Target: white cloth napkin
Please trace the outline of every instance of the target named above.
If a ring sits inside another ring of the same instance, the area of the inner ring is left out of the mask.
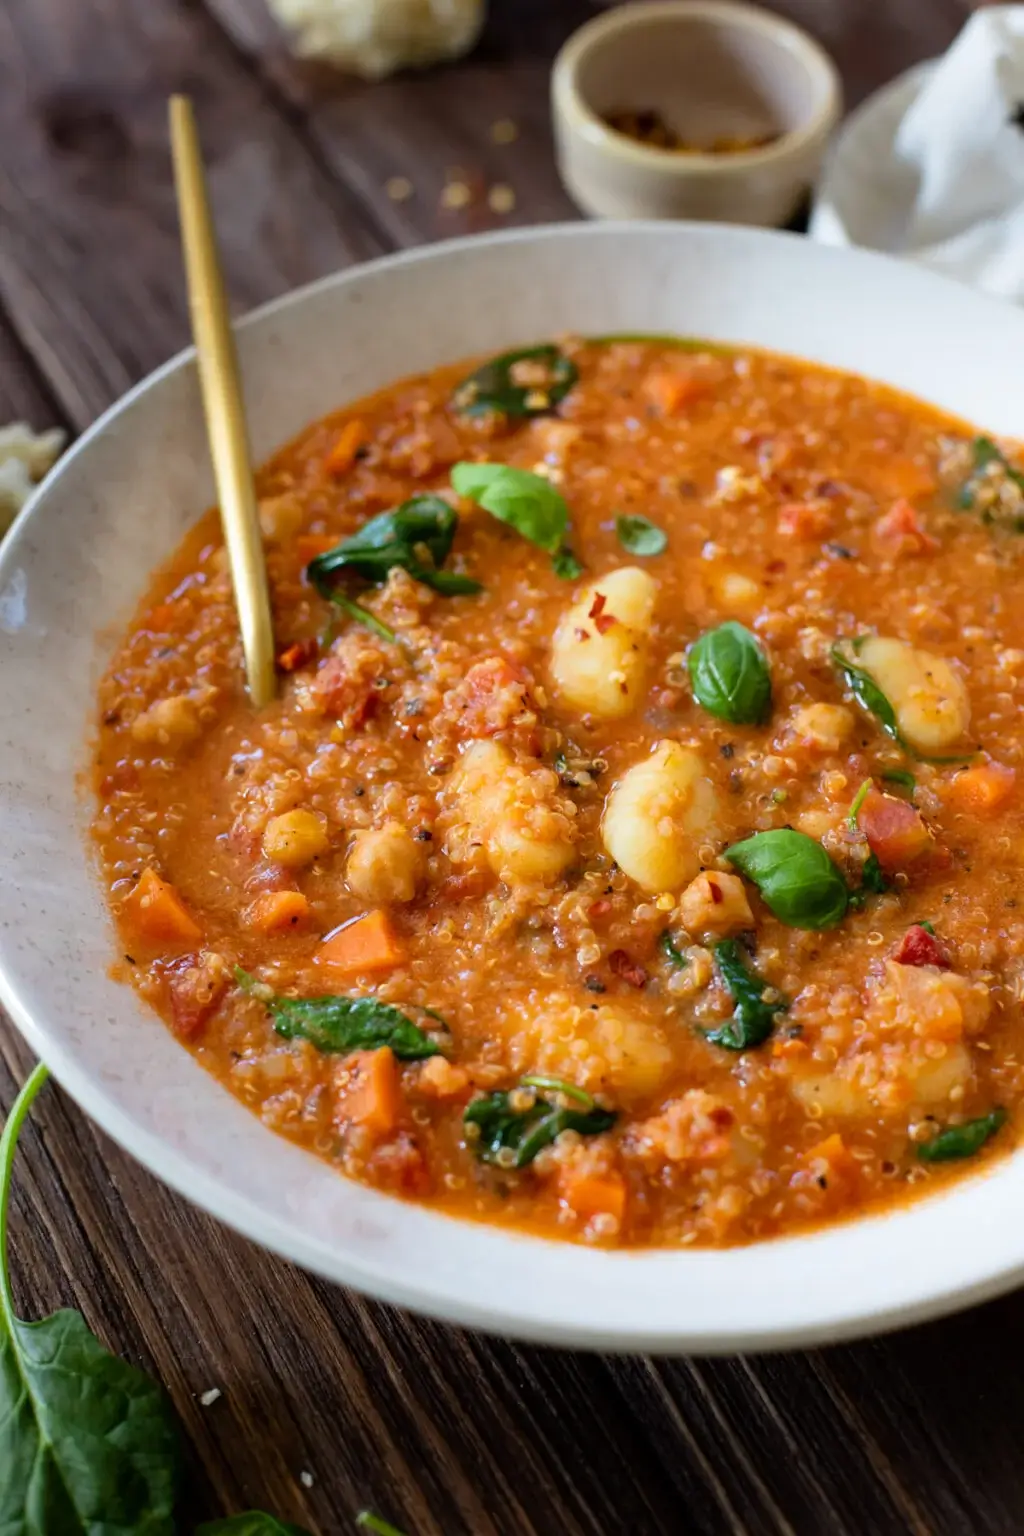
[[[944,57],[895,81],[854,114],[838,139],[823,177],[810,226],[810,235],[827,243],[866,245],[911,258],[1000,296],[1024,302],[1024,125],[1024,75],[1024,5],[990,7],[974,14]]]

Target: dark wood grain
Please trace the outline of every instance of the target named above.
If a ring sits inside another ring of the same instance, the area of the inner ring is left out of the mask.
[[[180,1414],[187,1454],[183,1531],[199,1518],[255,1504],[332,1536],[369,1504],[416,1536],[616,1536],[619,1532],[697,1536],[1019,1536],[1023,1528],[1024,1308],[1016,1297],[892,1338],[817,1352],[719,1361],[612,1359],[488,1340],[387,1309],[322,1283],[255,1249],[163,1188],[90,1125],[60,1091],[48,1089],[24,1135],[14,1195],[12,1261],[16,1292],[26,1314],[74,1304],[107,1342],[164,1380]],[[485,39],[470,61],[369,88],[293,63],[257,0],[6,0],[0,6],[0,416],[78,427],[187,339],[163,113],[166,93],[186,88],[198,101],[233,295],[241,308],[378,250],[501,223],[572,216],[551,164],[547,99],[548,63],[565,34],[599,7],[584,0],[494,0]],[[850,101],[907,65],[947,46],[967,10],[958,0],[789,0],[777,7],[807,26],[840,58]],[[515,188],[516,209],[494,216],[480,197],[468,212],[444,212],[439,191],[455,168],[480,192],[499,180]],[[13,1030],[0,1026],[0,1108],[9,1104],[31,1061]],[[519,125],[515,144],[494,145],[489,126],[503,116]],[[390,176],[409,176],[415,196],[398,204],[384,190]],[[205,1409],[198,1399],[212,1386],[223,1396]]]

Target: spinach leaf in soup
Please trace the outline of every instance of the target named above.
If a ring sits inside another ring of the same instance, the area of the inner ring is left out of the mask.
[[[921,1160],[933,1163],[958,1160],[974,1156],[1008,1121],[1007,1111],[1000,1107],[986,1115],[939,1132],[933,1140],[917,1145],[917,1155]]]
[[[333,598],[335,591],[334,580],[343,571],[350,571],[373,585],[383,584],[392,569],[401,568],[418,581],[447,597],[481,592],[481,584],[470,577],[441,569],[450,553],[458,523],[456,510],[438,495],[426,494],[412,497],[394,509],[375,516],[337,546],[311,560],[306,573],[323,597]]]
[[[820,843],[803,833],[788,828],[761,832],[728,848],[723,856],[755,884],[767,906],[780,921],[794,928],[817,930],[835,927],[846,914],[850,896],[843,876]]]
[[[274,1021],[275,1031],[285,1039],[306,1039],[323,1053],[338,1054],[389,1047],[399,1060],[419,1060],[443,1053],[439,1045],[399,1009],[370,997],[325,996],[310,998],[278,997],[237,966],[234,977],[242,988],[264,1002]]]
[[[678,969],[684,968],[689,964],[687,955],[679,948],[672,935],[670,930],[666,928],[659,937],[658,946],[661,951],[674,967]]]
[[[508,417],[522,418],[550,414],[577,382],[578,371],[574,363],[555,345],[547,344],[510,351],[498,356],[480,366],[457,386],[452,400],[459,413],[472,416],[498,411]]]
[[[1017,532],[1024,531],[1024,473],[1013,466],[995,442],[987,436],[977,436],[971,444],[972,470],[956,496],[955,504],[959,509],[979,512],[983,522],[1000,524]]]
[[[523,1080],[519,1087],[510,1091],[497,1091],[471,1102],[464,1112],[464,1125],[471,1130],[471,1145],[482,1162],[519,1170],[528,1165],[565,1130],[573,1130],[582,1135],[596,1135],[612,1129],[617,1117],[615,1113],[598,1107],[592,1097],[574,1086],[554,1079],[537,1077]],[[562,1099],[562,1104],[553,1103],[534,1091],[539,1086],[556,1091]]]
[[[736,621],[729,621],[703,634],[690,649],[687,661],[694,697],[701,706],[714,716],[735,724],[761,724],[769,717],[772,704],[772,691],[769,667],[763,648],[752,633]]]
[[[861,641],[834,644],[831,653],[833,662],[842,675],[847,686],[858,704],[877,719],[884,732],[901,745],[904,745],[899,731],[895,709],[887,697],[868,672],[857,664],[855,657]]]
[[[583,573],[584,567],[569,547],[564,547],[554,553],[552,557],[552,566],[555,573],[560,579],[569,580],[577,580]]]
[[[78,1533],[130,1532],[145,1536],[173,1536],[175,1496],[179,1478],[179,1440],[173,1410],[161,1388],[137,1368],[105,1350],[76,1310],[61,1310],[37,1322],[27,1323],[15,1315],[6,1256],[9,1197],[18,1135],[35,1097],[47,1079],[47,1069],[40,1065],[30,1076],[11,1109],[0,1142],[0,1531],[16,1536],[74,1536]]]
[[[457,493],[475,502],[494,517],[511,527],[524,538],[558,558],[562,552],[569,523],[568,507],[563,497],[547,479],[530,471],[498,463],[459,462],[451,468],[451,482]]]
[[[616,532],[620,543],[627,552],[639,557],[652,557],[662,554],[668,546],[668,537],[663,529],[640,515],[620,515],[616,516]]]
[[[734,1003],[733,1017],[715,1030],[706,1032],[705,1038],[711,1043],[736,1052],[754,1048],[764,1042],[772,1033],[778,1015],[788,1007],[787,1000],[777,995],[775,1001],[765,1002],[765,993],[770,990],[767,984],[746,961],[743,950],[735,939],[725,939],[712,946],[713,952],[720,976]]]

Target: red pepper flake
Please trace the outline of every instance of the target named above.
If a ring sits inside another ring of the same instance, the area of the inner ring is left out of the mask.
[[[604,634],[618,622],[614,615],[602,613],[593,618],[595,628],[600,635]]]
[[[591,637],[589,631],[581,627],[576,627],[574,631],[575,637],[579,642],[588,641]]]
[[[282,650],[277,657],[277,665],[280,670],[286,673],[293,673],[309,662],[318,654],[318,642],[313,637],[305,640],[293,642]]]
[[[606,595],[598,591],[594,596],[592,604],[588,616],[594,620],[601,615],[606,605]]]
[[[951,961],[944,947],[939,940],[922,926],[915,924],[907,930],[894,956],[896,963],[921,967],[930,965],[943,969],[951,969]]]
[[[616,949],[608,956],[608,961],[611,971],[625,981],[629,985],[637,989],[642,989],[646,984],[648,977],[647,971],[623,949]]]
[[[713,904],[721,904],[724,899],[721,889],[713,879],[708,878],[708,887]]]
[[[612,903],[610,899],[605,898],[601,898],[594,901],[588,909],[588,915],[593,919],[599,919],[608,915],[612,910]]]

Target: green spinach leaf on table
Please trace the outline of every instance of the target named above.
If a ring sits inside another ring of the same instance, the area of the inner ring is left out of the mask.
[[[65,1309],[37,1322],[25,1322],[15,1315],[6,1258],[9,1203],[14,1158],[19,1130],[48,1074],[41,1065],[31,1075],[12,1108],[0,1140],[0,1532],[12,1536],[120,1536],[174,1536],[173,1510],[178,1482],[179,1444],[173,1409],[161,1388],[141,1371],[104,1349],[77,1311]]]

